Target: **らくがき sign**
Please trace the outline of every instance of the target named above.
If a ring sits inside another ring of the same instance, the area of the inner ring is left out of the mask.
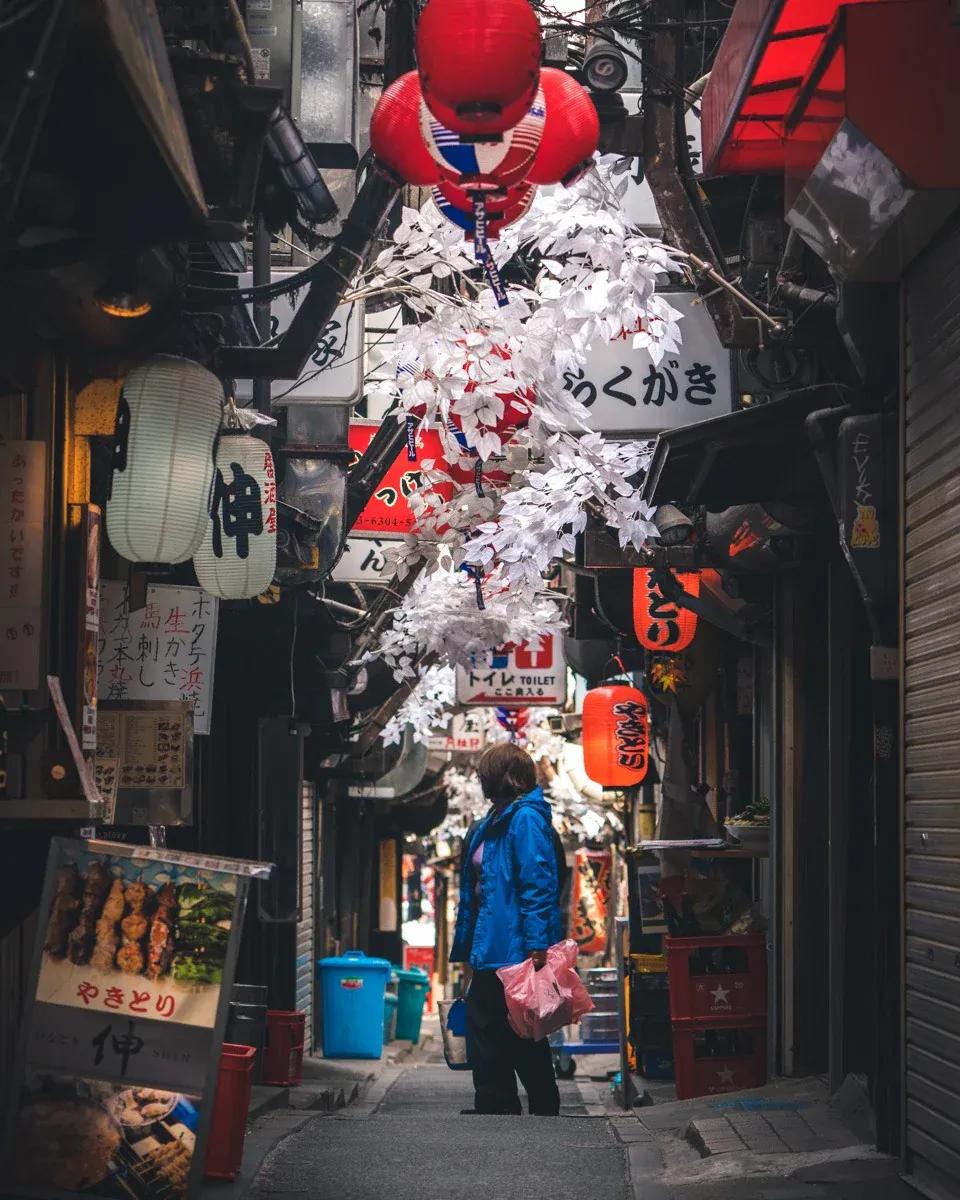
[[[400,538],[414,527],[414,516],[408,500],[420,487],[423,481],[422,470],[424,461],[432,460],[440,469],[444,464],[443,449],[439,434],[435,429],[417,430],[415,459],[411,461],[405,448],[400,452],[352,527],[351,534],[367,533],[378,538]],[[351,422],[349,430],[349,446],[358,460],[370,444],[380,423]],[[452,484],[445,489],[439,486],[436,491],[447,499],[452,493]]]
[[[540,637],[538,642],[507,643],[484,654],[475,656],[468,667],[457,667],[457,703],[468,705],[527,706],[560,706],[566,700],[566,667],[560,639],[551,633]]]
[[[679,323],[681,343],[678,351],[665,353],[660,362],[655,364],[647,348],[633,348],[633,331],[625,332],[609,343],[598,340],[591,345],[584,366],[565,372],[565,388],[589,410],[589,427],[599,432],[651,434],[685,426],[732,411],[732,369],[730,352],[721,345],[708,311],[695,293],[685,292],[658,293],[683,316]]]

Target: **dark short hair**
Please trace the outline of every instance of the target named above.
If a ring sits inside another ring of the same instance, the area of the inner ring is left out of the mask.
[[[492,746],[483,753],[478,764],[478,774],[484,796],[492,800],[512,800],[529,792],[537,786],[537,768],[531,756],[513,743],[506,742]]]

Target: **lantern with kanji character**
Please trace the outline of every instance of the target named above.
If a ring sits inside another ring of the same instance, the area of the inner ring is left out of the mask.
[[[160,354],[128,373],[119,398],[113,446],[113,463],[106,510],[106,528],[110,542],[118,554],[132,562],[179,563],[192,558],[204,536],[213,467],[213,448],[222,417],[223,389],[218,378],[194,361]]]
[[[438,166],[442,179],[472,191],[502,191],[521,183],[534,162],[545,124],[545,108],[542,94],[538,91],[533,102],[515,126],[507,130],[498,143],[478,142],[447,127],[433,116],[424,103],[420,110],[420,130],[425,147]]]
[[[266,443],[241,431],[225,429],[218,443],[208,520],[201,546],[193,559],[198,582],[206,592],[223,599],[245,599],[260,595],[270,586],[276,569],[277,487],[273,457]]]
[[[677,652],[688,648],[695,637],[697,626],[697,614],[664,596],[656,579],[656,574],[650,569],[642,568],[634,571],[633,586],[633,617],[635,634],[642,646],[651,651]],[[673,572],[678,585],[695,599],[700,594],[700,572]]]
[[[534,97],[540,70],[541,44],[538,20],[527,0],[429,0],[419,19],[416,38],[416,55],[425,98],[433,114],[449,128],[474,135],[497,135],[516,126]]]
[[[553,68],[544,68],[541,73],[540,89],[545,105],[545,121],[536,155],[526,175],[528,182],[544,185],[561,183],[569,187],[589,169],[598,146],[600,128],[597,111],[586,90],[564,71]]]
[[[415,70],[401,76],[385,89],[372,114],[370,125],[370,144],[376,158],[406,182],[416,186],[433,186],[441,180],[440,167],[426,148],[420,126],[422,95],[419,77]]]
[[[584,770],[589,778],[605,787],[628,787],[640,784],[646,778],[649,762],[650,723],[648,703],[643,693],[631,686],[616,684],[603,686],[587,691],[583,706],[583,734]]]

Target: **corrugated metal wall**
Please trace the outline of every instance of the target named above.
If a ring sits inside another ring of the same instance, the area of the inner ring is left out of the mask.
[[[305,1023],[307,1051],[312,1050],[313,1032],[314,961],[314,903],[316,848],[315,825],[315,788],[311,782],[303,782],[303,813],[301,883],[301,916],[297,925],[296,946],[296,1010],[306,1013]]]
[[[906,1042],[906,1151],[910,1176],[930,1195],[960,1198],[960,516],[960,224],[913,266],[905,281],[906,358],[904,452],[905,456],[905,662]]]

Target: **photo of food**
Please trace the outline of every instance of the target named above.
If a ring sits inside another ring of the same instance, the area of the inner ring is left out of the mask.
[[[175,1200],[186,1195],[195,1146],[199,1116],[196,1098],[152,1089],[131,1089],[82,1078],[29,1073],[21,1093],[8,1148],[0,1165],[0,1177],[5,1189],[13,1187],[29,1192],[76,1192],[112,1200]]]
[[[222,873],[78,850],[64,852],[54,880],[54,891],[46,926],[37,999],[48,1002],[125,1012],[154,1019],[174,1019],[194,1024],[213,1025],[232,923],[236,889],[234,877]]]

